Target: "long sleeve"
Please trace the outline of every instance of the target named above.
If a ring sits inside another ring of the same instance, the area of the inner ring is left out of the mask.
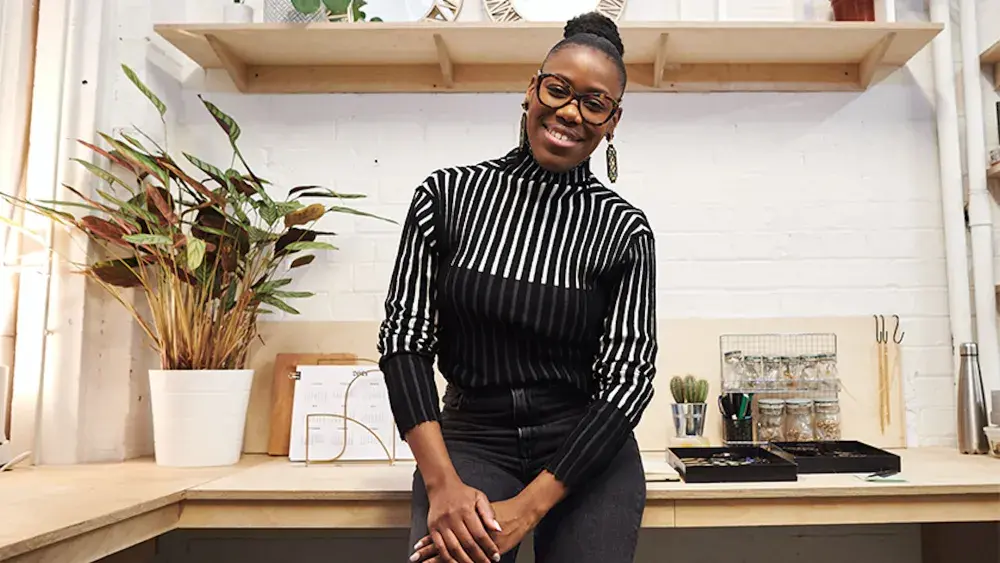
[[[379,364],[384,376],[395,421],[401,436],[418,424],[439,419],[440,406],[433,368],[437,347],[436,275],[437,261],[437,247],[435,235],[435,201],[426,183],[416,189],[403,227],[394,269],[385,303],[385,316],[379,331],[378,350],[381,355]]]
[[[633,236],[625,253],[623,268],[609,308],[599,353],[594,367],[599,384],[597,394],[584,416],[545,467],[570,489],[603,470],[617,454],[636,425],[653,395],[652,381],[656,371],[655,362],[658,348],[656,331],[655,246],[652,233],[644,230]]]

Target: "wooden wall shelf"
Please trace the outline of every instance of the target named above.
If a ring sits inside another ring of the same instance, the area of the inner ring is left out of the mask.
[[[986,64],[992,66],[994,84],[994,88],[1000,89],[1000,41],[998,41],[981,53],[980,58],[981,64]]]
[[[155,31],[205,69],[223,69],[242,93],[422,92],[522,92],[549,48],[562,37],[562,24],[516,22],[507,24],[450,22],[444,23],[384,24],[317,23],[313,24],[157,24]],[[713,91],[861,91],[906,63],[942,30],[940,23],[819,22],[799,23],[688,22],[630,22],[621,24],[632,91],[708,92]]]

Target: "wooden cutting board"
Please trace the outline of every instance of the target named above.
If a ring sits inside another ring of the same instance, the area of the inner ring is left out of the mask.
[[[270,456],[287,456],[289,452],[291,419],[295,385],[295,381],[292,377],[299,365],[350,365],[358,362],[358,357],[353,354],[338,353],[324,354],[300,353],[284,353],[276,355],[273,372],[269,438],[267,451]]]

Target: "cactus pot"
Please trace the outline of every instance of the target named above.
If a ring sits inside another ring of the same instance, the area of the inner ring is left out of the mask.
[[[707,403],[675,403],[671,405],[672,409],[672,417],[675,430],[675,436],[678,438],[699,437],[703,435],[707,410]]]

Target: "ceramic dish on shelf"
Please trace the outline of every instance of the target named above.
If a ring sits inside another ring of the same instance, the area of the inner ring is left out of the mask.
[[[386,22],[415,22],[428,20],[437,21],[455,21],[463,5],[463,0],[367,0],[364,10],[369,18],[377,17]]]
[[[616,21],[620,18],[627,0],[484,0],[484,8],[491,19],[496,22],[524,21],[545,22],[564,22],[578,15],[592,11],[596,11]]]

